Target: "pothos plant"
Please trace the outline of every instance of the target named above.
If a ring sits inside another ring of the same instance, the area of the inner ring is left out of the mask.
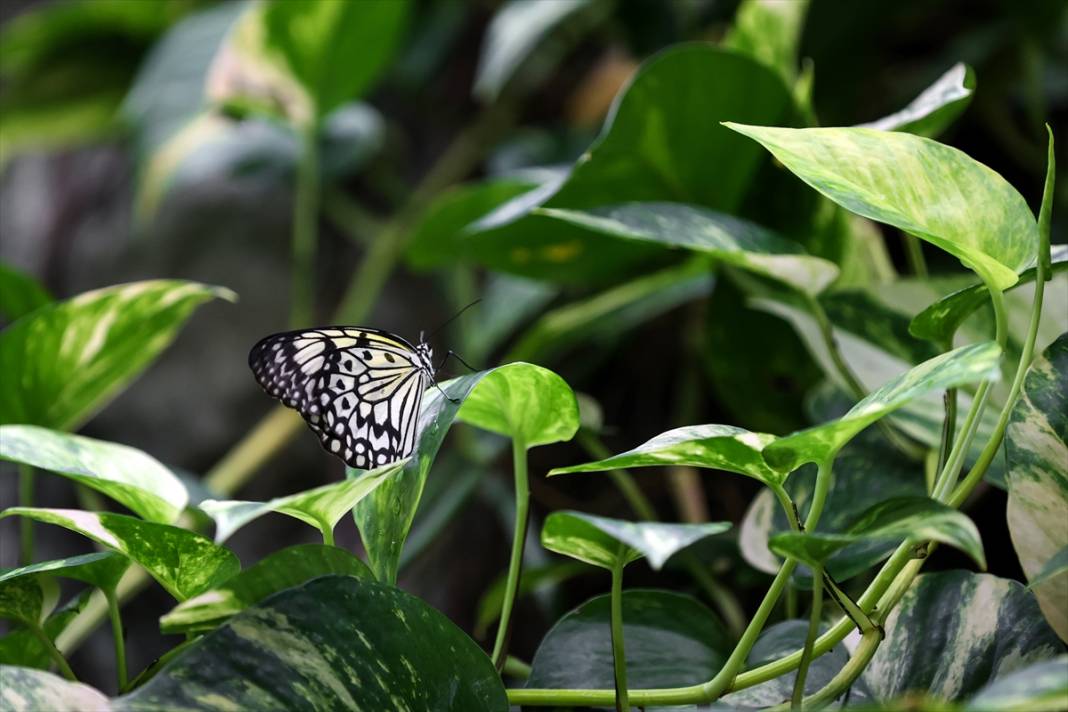
[[[543,180],[488,181],[442,197],[414,226],[407,256],[414,265],[437,266],[461,256],[494,269],[566,283],[655,263],[660,269],[541,318],[518,340],[506,364],[447,381],[425,392],[412,456],[317,488],[261,502],[228,499],[239,477],[300,426],[288,411],[277,410],[203,483],[213,497],[149,453],[72,433],[164,350],[196,308],[233,292],[192,282],[160,280],[110,287],[56,303],[31,278],[5,269],[1,276],[10,325],[0,337],[0,457],[18,465],[21,503],[0,515],[19,518],[23,566],[0,573],[0,614],[14,626],[0,642],[4,705],[14,709],[334,709],[503,710],[511,706],[782,708],[920,705],[967,709],[1062,709],[1068,702],[1066,480],[1068,335],[1043,336],[1045,291],[1067,256],[1049,247],[1055,164],[1050,132],[1046,183],[1037,220],[1020,194],[988,167],[931,138],[969,96],[974,79],[960,65],[905,110],[869,127],[781,128],[812,123],[802,77],[749,31],[763,5],[748,2],[723,47],[695,44],[671,48],[645,63],[619,97],[600,139],[572,169]],[[614,456],[593,435],[597,423],[563,377],[526,360],[567,344],[616,309],[642,315],[703,294],[701,281],[714,270],[743,285],[752,306],[790,322],[831,380],[810,403],[818,425],[777,436],[726,424],[688,424]],[[357,4],[273,3],[240,15],[207,86],[230,111],[262,112],[291,130],[299,147],[293,250],[295,325],[309,319],[322,135],[331,111],[366,87],[385,59],[339,79],[307,37],[282,31],[302,12],[328,46],[345,27],[379,28],[363,39],[384,58],[400,16],[387,2],[368,19]],[[511,557],[487,619],[498,627],[488,652],[433,607],[396,586],[414,522],[449,430],[460,422],[510,443],[515,504]],[[550,470],[550,477],[605,472],[636,513],[631,521],[566,510],[549,514],[538,533],[545,549],[607,571],[607,590],[560,618],[528,664],[508,655],[515,600],[535,583],[523,571],[529,512],[528,450],[578,435],[596,460]],[[625,567],[643,559],[656,571],[676,560],[714,593],[723,588],[697,553],[700,544],[731,529],[730,522],[660,523],[627,469],[679,466],[750,478],[762,485],[738,536],[747,561],[772,577],[750,617],[713,594],[720,615],[681,592],[625,588]],[[887,304],[843,297],[850,252],[874,244],[854,219],[880,222],[933,246],[959,259],[975,276],[902,315],[880,321]],[[1009,524],[1029,585],[968,571],[921,574],[926,558],[939,546],[959,549],[981,570],[987,565],[980,532],[961,508],[986,478],[1009,489]],[[760,146],[821,196],[820,234],[829,244],[801,243],[742,216],[762,158]],[[186,638],[144,671],[128,671],[120,605],[152,579],[176,601],[160,618],[160,631]],[[261,515],[293,516],[318,531],[323,543],[285,547],[243,569],[225,541]],[[105,617],[111,623],[117,676],[113,697],[78,682],[63,653]],[[175,163],[205,130],[218,139],[219,116],[207,110],[188,119],[145,166],[141,207],[160,199]],[[33,562],[33,524],[64,527],[97,544],[98,550],[54,561]],[[85,505],[77,510],[32,506],[35,471],[72,479]],[[724,85],[700,97],[710,127],[681,120],[662,133],[679,99],[711,73]],[[334,528],[350,512],[361,534],[367,561],[335,545]],[[340,314],[358,319],[369,309],[368,281],[358,281]],[[367,261],[375,268],[401,248],[386,239],[411,227],[401,220]],[[82,593],[58,606],[56,578],[89,584]],[[1010,291],[1033,284],[1022,318],[1009,308]],[[501,64],[479,80],[480,95],[499,91]],[[785,598],[786,620],[771,624]],[[100,494],[127,512],[107,511]]]

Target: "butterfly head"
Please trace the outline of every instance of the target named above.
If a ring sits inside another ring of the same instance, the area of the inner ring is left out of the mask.
[[[421,331],[419,342],[415,348],[415,352],[417,359],[418,365],[429,374],[433,377],[436,371],[433,364],[433,352],[431,346],[423,340],[423,334]]]

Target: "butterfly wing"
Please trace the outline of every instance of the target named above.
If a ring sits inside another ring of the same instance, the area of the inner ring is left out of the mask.
[[[382,331],[336,327],[280,333],[263,339],[250,351],[249,364],[258,381],[268,394],[301,413],[310,429],[317,434],[324,448],[353,467],[366,469],[407,457],[414,449],[419,411],[423,392],[430,383],[430,375],[417,362],[414,348],[402,339]]]

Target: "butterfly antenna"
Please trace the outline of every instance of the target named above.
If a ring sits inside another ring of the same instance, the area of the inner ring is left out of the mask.
[[[476,299],[476,300],[468,304],[447,320],[435,329],[426,337],[427,339],[431,338],[441,331],[446,326],[451,323],[471,307],[482,301],[481,299]]]

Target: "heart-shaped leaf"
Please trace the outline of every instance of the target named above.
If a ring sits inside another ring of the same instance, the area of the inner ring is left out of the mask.
[[[75,428],[102,407],[145,368],[172,341],[195,307],[213,298],[235,299],[232,292],[221,288],[174,280],[156,280],[104,288],[43,307],[0,332],[0,371],[10,376],[0,380],[0,424],[31,424],[63,430]]]
[[[633,522],[568,511],[558,511],[550,514],[545,520],[541,535],[541,543],[547,549],[605,569],[614,569],[621,561],[624,565],[645,556],[654,570],[660,570],[671,556],[704,538],[722,533],[730,528],[730,522],[683,524],[652,522]]]
[[[962,347],[928,360],[885,384],[859,402],[842,417],[824,424],[798,432],[777,440],[764,448],[763,455],[768,464],[782,472],[790,472],[806,462],[821,462],[837,451],[863,429],[912,400],[933,391],[939,391],[982,380],[997,380],[1000,376],[999,365],[1001,350],[994,341]]]
[[[373,580],[373,574],[363,562],[352,554],[338,547],[315,544],[308,544],[289,547],[273,553],[227,580],[223,585],[184,601],[160,619],[161,632],[171,634],[206,631],[216,627],[234,615],[278,592],[304,583],[316,577],[332,574],[348,575],[363,579]]]
[[[0,518],[17,515],[70,529],[128,557],[141,566],[173,596],[180,601],[217,586],[238,572],[241,568],[237,557],[230,551],[193,532],[173,526],[145,521],[120,514],[88,512],[78,510],[13,507],[0,514]]]
[[[113,702],[117,710],[195,709],[202,710],[264,709],[406,709],[418,712],[485,710],[504,712],[508,707],[503,685],[487,655],[446,617],[419,599],[391,586],[332,574],[281,592],[239,614],[204,637],[134,692]]]
[[[188,501],[188,493],[181,480],[162,464],[142,451],[122,445],[34,426],[0,425],[0,458],[54,472],[107,495],[145,519],[168,524],[177,521]]]
[[[971,67],[963,63],[957,63],[943,74],[938,80],[925,90],[905,108],[890,115],[869,123],[860,124],[860,127],[889,131],[901,131],[921,136],[932,137],[937,136],[957,118],[970,103],[976,87],[975,74]]]
[[[505,365],[486,372],[476,388],[466,397],[457,414],[458,419],[485,430],[506,436],[522,443],[528,448],[541,445],[570,440],[577,431],[579,424],[578,406],[574,393],[564,380],[552,371],[535,365],[520,362]]]
[[[1,665],[0,670],[0,699],[3,709],[13,712],[39,712],[43,710],[80,710],[96,712],[109,712],[112,708],[109,700],[103,693],[85,684],[69,681],[46,671],[6,665]]]
[[[733,472],[751,477],[767,484],[780,485],[785,479],[785,475],[769,467],[762,456],[762,450],[775,440],[774,435],[755,433],[734,426],[713,424],[680,427],[661,434],[634,449],[609,458],[579,465],[552,469],[548,476],[581,472],[590,472],[635,467],[684,465]]]
[[[1068,545],[1068,471],[1064,465],[1068,460],[1068,333],[1059,338],[1034,360],[1026,376],[1021,397],[1014,408],[1006,433],[1006,450],[1009,467],[1006,479],[1009,496],[1006,515],[1012,542],[1025,574],[1032,583],[1041,608],[1052,626],[1064,640],[1068,640],[1068,576],[1055,577],[1043,583],[1034,583],[1047,562]]]
[[[63,577],[82,581],[103,590],[114,590],[130,565],[130,560],[123,555],[113,552],[96,552],[88,554],[43,562],[8,570],[0,574],[0,583],[23,576],[46,575]]]
[[[986,565],[981,538],[975,525],[965,514],[925,496],[893,499],[879,503],[862,514],[851,526],[841,533],[810,531],[803,532],[785,531],[772,535],[768,543],[771,550],[783,557],[793,557],[814,568],[821,567],[833,554],[849,545],[864,541],[903,540],[914,542],[935,541],[953,546],[970,555],[981,568],[985,569]]]
[[[628,684],[630,688],[666,688],[698,684],[712,678],[724,663],[732,648],[729,636],[711,611],[692,597],[666,591],[631,589],[622,592],[622,612]],[[591,599],[562,617],[545,636],[535,654],[527,688],[614,688],[614,674],[610,627],[610,595],[602,595]]]
[[[1051,710],[1068,708],[1068,654],[1053,659],[1032,664],[999,677],[976,693],[963,707],[964,712],[1005,712],[1027,710]]]
[[[0,665],[16,665],[44,670],[48,670],[54,663],[52,656],[44,647],[41,640],[31,631],[23,627],[12,631],[0,639]],[[41,626],[46,636],[53,642],[84,610],[94,592],[93,588],[87,588],[62,606],[51,613]]]
[[[979,690],[986,684],[1033,663],[1050,659],[1063,654],[1063,646],[1055,634],[1043,621],[1034,596],[1019,583],[985,574],[952,571],[919,576],[885,622],[886,635],[862,677],[876,700],[890,701],[919,693],[943,700],[960,700]]]
[[[958,290],[937,300],[915,316],[910,323],[909,330],[914,336],[941,343],[947,343],[967,319],[978,309],[989,302],[988,290],[985,284],[979,283]],[[1068,271],[1068,245],[1056,245],[1051,247],[1052,274],[1060,274]],[[1037,273],[1037,268],[1031,267],[1021,273],[1014,288],[1033,282]]]
[[[651,202],[613,205],[582,210],[544,208],[537,210],[538,214],[549,216],[618,238],[667,247],[684,249],[709,255],[728,264],[772,278],[806,294],[814,295],[824,290],[838,276],[838,268],[829,261],[806,254],[801,246],[753,223],[736,217],[697,206],[678,203]]]
[[[769,67],[778,71],[789,84],[793,83],[797,73],[798,48],[808,7],[808,2],[767,2],[763,0],[744,0],[738,7],[730,30],[722,46],[752,57]]]
[[[818,191],[850,211],[899,228],[950,252],[994,288],[1005,290],[1017,282],[1017,274],[1033,262],[1039,241],[1037,224],[1023,197],[998,174],[956,149],[934,141],[904,133],[861,128],[822,128],[796,129],[746,125],[730,122],[725,125],[759,142],[795,174]]]
[[[31,276],[20,271],[5,263],[0,263],[0,317],[12,322],[42,306],[46,305],[52,301],[52,297],[38,281]]]
[[[216,523],[215,542],[222,543],[238,530],[259,517],[272,512],[282,513],[298,519],[322,531],[326,535],[332,532],[339,520],[379,486],[406,466],[407,459],[364,472],[359,478],[351,478],[302,492],[273,499],[267,502],[204,500],[197,506],[210,516]]]

